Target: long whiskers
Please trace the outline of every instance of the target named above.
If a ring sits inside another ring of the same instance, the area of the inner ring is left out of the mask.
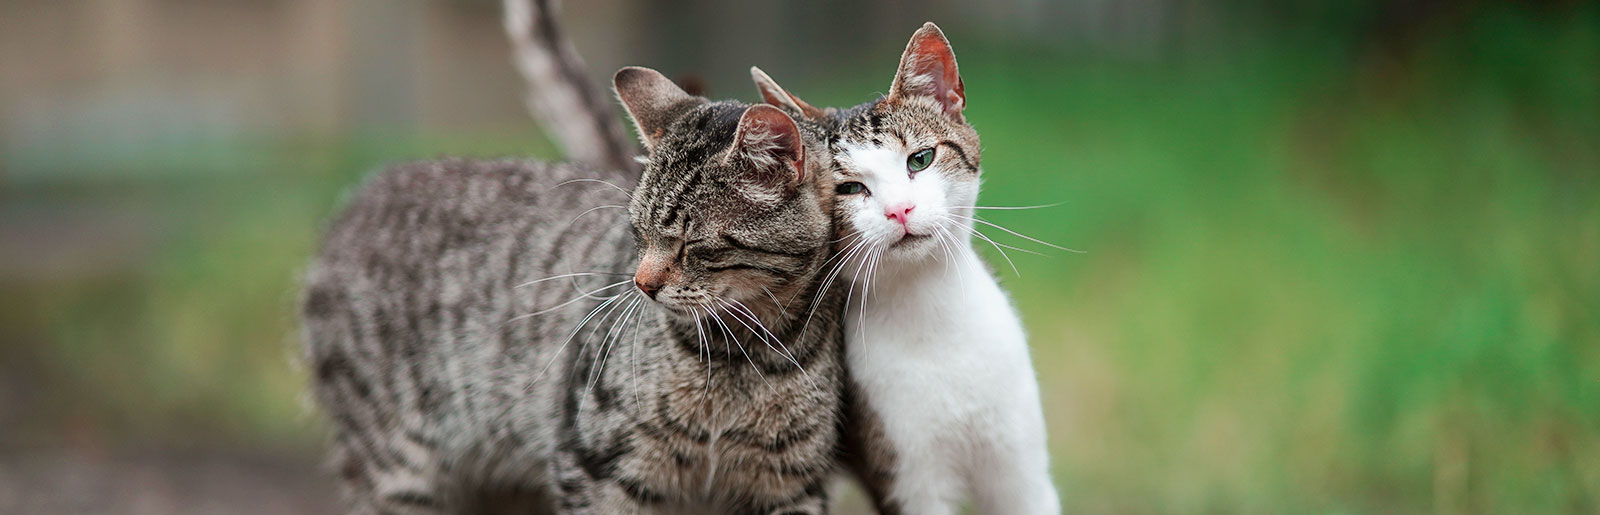
[[[859,238],[835,255],[843,257],[825,276],[821,286],[817,290],[808,310],[807,316],[799,334],[804,334],[817,310],[820,306],[820,302],[823,296],[829,289],[834,281],[843,270],[845,265],[855,256],[861,253],[868,243],[865,238]]]
[[[568,226],[576,222],[584,216],[592,212],[602,209],[626,209],[626,206],[620,205],[598,205],[582,212],[569,221]]]
[[[547,281],[571,277],[590,276],[625,276],[629,274],[606,272],[573,272],[575,273],[562,274],[543,278],[522,283],[514,286],[514,288],[520,288]]]
[[[530,380],[525,388],[530,391],[533,386],[545,375],[577,333],[599,312],[608,305],[623,297],[624,295],[620,294],[610,298],[599,304],[594,308],[577,324],[572,329],[548,362],[534,378]]]
[[[967,290],[965,283],[966,274],[963,267],[966,265],[958,261],[953,248],[957,243],[957,238],[953,232],[943,223],[934,223],[935,233],[943,251],[947,258],[945,262],[947,271],[951,265],[957,266],[956,274],[961,287],[961,290],[964,296]]]
[[[1039,256],[1049,256],[1040,252],[1007,244],[1003,243],[999,243],[992,239],[987,239],[991,244],[1003,248],[1017,251]],[[958,229],[972,233],[981,237],[987,237],[987,235],[976,230],[975,228],[962,225],[956,225]]]
[[[635,295],[634,298],[622,308],[617,318],[613,320],[611,329],[603,336],[594,356],[591,361],[591,367],[596,361],[599,365],[592,370],[586,386],[584,395],[580,397],[578,412],[581,414],[586,399],[598,383],[603,374],[605,365],[609,360],[610,351],[615,348],[621,328],[628,322],[643,299]]]
[[[742,343],[736,339],[732,331],[729,327],[714,310],[708,310],[712,317],[721,328],[725,336],[727,342],[731,342],[734,346],[738,347],[741,352],[747,359],[752,369],[757,373],[759,378],[775,393],[777,393],[775,386],[766,378],[760,369],[746,351]]]
[[[973,228],[965,228],[970,234],[979,238],[989,243],[996,248],[1012,269],[1016,276],[1020,277],[1020,272],[1014,262],[1000,245],[991,238],[979,231]]]
[[[971,209],[990,210],[1024,210],[1045,208],[1056,207],[1064,204],[1064,202],[1056,202],[1056,203],[1026,206],[970,206]]]
[[[950,212],[950,216],[952,216],[982,224],[1001,230],[1018,237],[1053,248],[1074,253],[1084,253],[1086,252],[1061,246],[1038,239],[974,216],[971,217]]]
[[[858,313],[858,319],[865,319],[865,306],[880,262],[885,249],[879,247],[867,255],[861,268],[857,274],[859,280],[862,284],[863,294],[859,302]],[[867,324],[857,324],[857,330],[864,341]],[[847,305],[849,298],[847,294]]]
[[[751,310],[740,301],[717,298],[728,310],[729,314],[738,322],[758,337],[771,351],[784,357],[799,369],[804,377],[812,384],[813,388],[819,388],[815,381],[798,361],[794,354],[785,346],[779,338],[764,326]],[[762,331],[757,333],[756,329],[742,320],[741,314]],[[778,347],[772,347],[775,342]]]
[[[780,302],[772,291],[763,285],[760,287],[779,309],[782,316],[786,319],[788,318],[787,305]]]
[[[624,280],[604,286],[600,288],[586,292],[578,297],[549,308],[534,312],[514,317],[505,322],[508,323],[522,319],[537,316],[554,311],[587,298],[594,298],[590,295],[632,282],[629,280]],[[615,296],[609,298],[614,300]]]
[[[702,401],[708,398],[711,379],[711,360],[709,343],[709,339],[702,327],[701,322],[700,309],[691,306],[690,308],[695,325],[697,336],[698,345],[697,352],[697,359],[699,350],[704,350],[706,358],[706,380],[704,384],[704,391],[702,395]]]
[[[632,368],[632,377],[634,385],[635,409],[640,410],[644,409],[640,394],[638,375],[638,364],[639,360],[638,343],[640,330],[640,326],[643,322],[644,316],[635,317],[634,328],[634,337],[629,351]]]
[[[626,195],[631,195],[631,193],[613,183],[599,179],[591,178],[580,178],[559,182],[551,188],[566,186],[565,185],[584,182],[597,183],[608,186]]]

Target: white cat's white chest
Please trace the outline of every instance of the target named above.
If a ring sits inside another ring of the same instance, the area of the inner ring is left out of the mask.
[[[995,498],[1020,495],[1049,498],[1013,507],[1032,513],[1026,506],[1054,506],[1054,491],[1048,484],[1044,429],[1037,387],[1023,330],[1009,300],[969,247],[954,256],[958,263],[946,269],[942,264],[916,264],[921,270],[883,270],[864,302],[853,301],[846,311],[846,354],[852,378],[877,416],[898,457],[891,493],[911,513],[943,513],[971,494],[982,505],[994,506]],[[1004,482],[1033,484],[1028,492],[1008,491]]]
[[[909,408],[904,415],[893,417],[916,425],[918,420],[949,425],[977,415],[1007,393],[1019,371],[1032,380],[1025,339],[1007,300],[991,280],[985,279],[960,291],[901,291],[884,288],[867,298],[866,307],[847,316],[847,357],[858,382],[869,391],[871,398],[885,409]]]

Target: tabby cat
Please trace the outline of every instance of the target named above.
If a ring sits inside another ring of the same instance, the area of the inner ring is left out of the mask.
[[[845,110],[815,108],[790,94],[757,69],[752,74],[765,100],[829,128],[837,187],[833,215],[840,234],[841,268],[853,281],[846,302],[846,348],[851,403],[849,459],[884,513],[952,514],[969,496],[981,513],[1008,515],[1058,513],[1059,501],[1049,475],[1045,431],[1038,390],[1022,326],[1008,298],[972,246],[975,204],[980,180],[978,135],[964,117],[966,93],[949,42],[935,25],[927,23],[911,37],[887,97]]]
[[[330,226],[304,281],[304,356],[313,374],[315,398],[333,421],[333,462],[343,480],[354,513],[481,513],[511,509],[573,513],[825,513],[826,483],[835,466],[843,375],[840,294],[819,289],[820,272],[832,249],[833,183],[824,133],[804,130],[778,108],[692,97],[651,69],[624,68],[613,82],[649,153],[636,185],[626,172],[519,160],[485,161],[454,159],[398,165],[368,179]],[[785,309],[778,299],[812,299],[815,310]]]

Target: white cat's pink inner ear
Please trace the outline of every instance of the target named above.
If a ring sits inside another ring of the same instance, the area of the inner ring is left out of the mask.
[[[931,96],[940,102],[947,114],[958,115],[965,107],[964,87],[953,52],[947,40],[937,27],[929,23],[914,34],[903,56],[896,83],[892,89],[891,96]]]

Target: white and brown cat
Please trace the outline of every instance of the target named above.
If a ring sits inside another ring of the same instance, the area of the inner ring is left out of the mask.
[[[972,246],[974,208],[980,185],[978,133],[964,119],[965,92],[949,42],[938,28],[930,22],[912,35],[887,97],[849,109],[816,109],[784,90],[758,69],[751,70],[765,100],[833,130],[836,194],[834,213],[842,270],[853,282],[846,310],[846,354],[853,398],[850,435],[856,442],[847,457],[867,485],[881,511],[923,515],[953,513],[969,499],[981,513],[1013,515],[1059,513],[1059,499],[1049,474],[1045,424],[1024,330],[1010,300]]]

